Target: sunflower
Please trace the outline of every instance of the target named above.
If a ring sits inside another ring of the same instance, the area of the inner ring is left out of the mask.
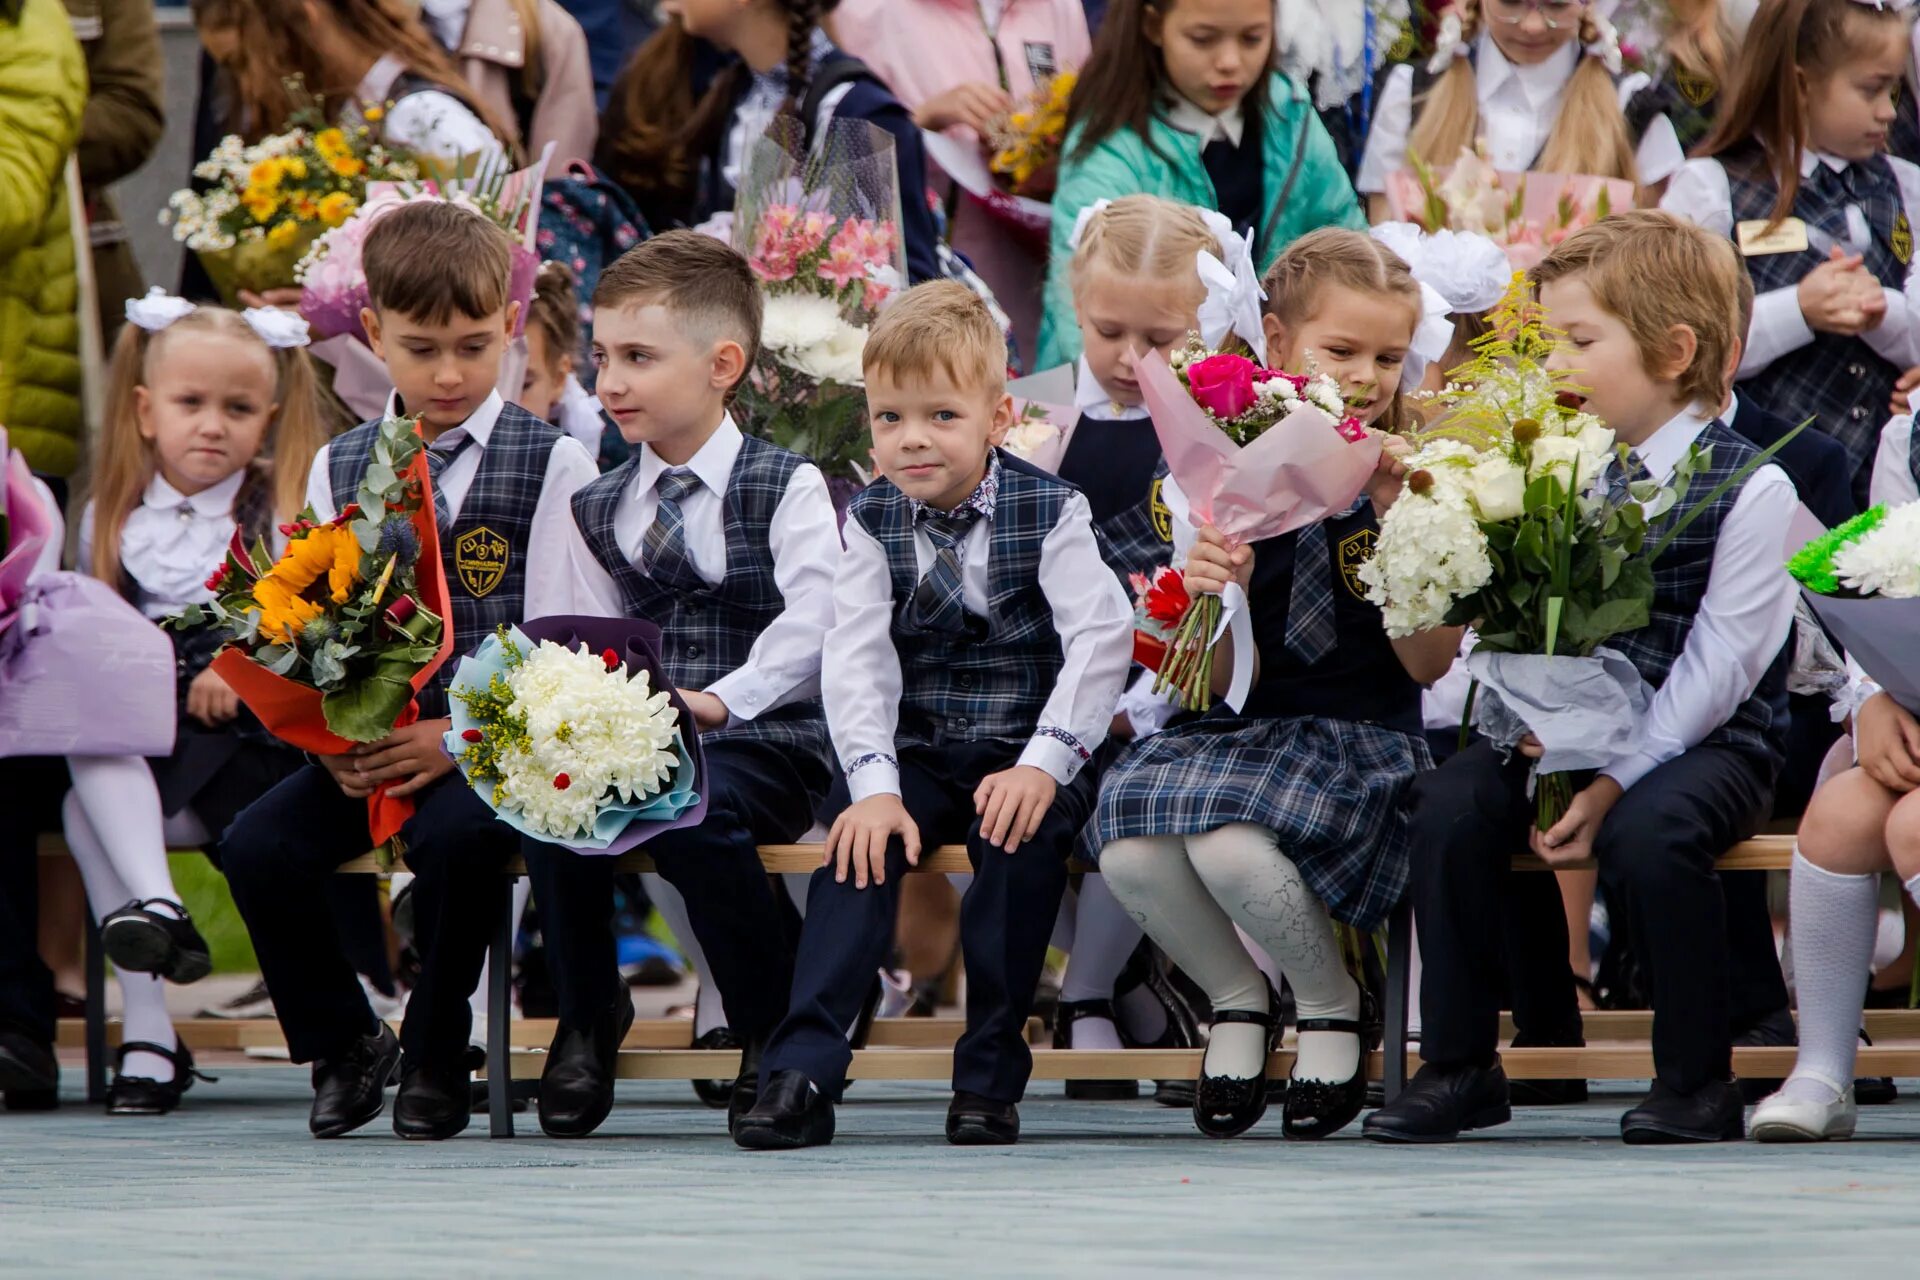
[[[348,526],[322,525],[295,537],[275,566],[255,583],[253,595],[261,617],[260,634],[279,644],[292,644],[304,625],[322,613],[326,602],[346,604],[359,577],[360,548],[356,537]]]

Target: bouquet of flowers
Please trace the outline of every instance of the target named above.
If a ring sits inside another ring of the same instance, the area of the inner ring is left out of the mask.
[[[1011,194],[1039,201],[1051,200],[1057,182],[1059,161],[1067,127],[1067,110],[1077,79],[1077,72],[1068,68],[1038,83],[1024,105],[1013,111],[994,133],[989,169],[1003,180]]]
[[[461,661],[450,690],[454,713],[445,744],[469,784],[500,820],[536,839],[563,844],[579,852],[618,854],[662,832],[701,822],[707,805],[695,788],[701,766],[691,714],[663,675],[658,654],[659,630],[648,623],[622,619],[555,617],[531,621],[522,628],[502,628]]]
[[[446,588],[425,454],[415,418],[383,420],[357,497],[331,521],[318,522],[310,508],[282,529],[289,542],[277,560],[261,540],[249,548],[235,545],[207,582],[215,599],[186,609],[175,620],[185,628],[211,622],[225,629],[231,641],[212,664],[269,731],[289,744],[317,754],[341,754],[356,744],[378,741],[418,718],[415,696],[452,652]],[[385,843],[412,813],[412,802],[387,795],[385,786],[369,802],[374,842]]]
[[[1866,675],[1909,711],[1920,711],[1920,663],[1915,662],[1913,637],[1920,628],[1920,502],[1892,508],[1880,504],[1809,542],[1788,561],[1788,571],[1800,585],[1810,606]]]
[[[1530,269],[1550,250],[1574,232],[1606,216],[1615,208],[1631,208],[1634,194],[1631,182],[1585,175],[1497,171],[1478,151],[1464,148],[1454,166],[1438,174],[1416,156],[1409,156],[1410,167],[1387,176],[1386,193],[1393,218],[1410,221],[1431,234],[1446,229],[1484,234],[1502,246],[1516,270]]]
[[[284,130],[248,147],[238,136],[227,136],[194,171],[194,177],[216,184],[205,194],[187,188],[174,192],[159,220],[171,224],[174,238],[198,254],[226,305],[234,305],[241,289],[258,292],[296,284],[295,266],[324,232],[341,226],[361,207],[369,182],[416,180],[419,171],[411,158],[385,147],[376,129],[384,113],[379,107],[367,107],[363,114],[370,123],[348,128],[329,126],[316,104],[297,109]]]
[[[865,122],[834,121],[822,146],[804,150],[797,122],[782,117],[755,145],[743,177],[732,226],[735,247],[746,256],[766,295],[760,357],[739,390],[737,407],[746,429],[814,460],[826,474],[839,502],[866,482],[868,450],[861,357],[871,322],[888,297],[905,283],[905,265],[892,140]]]
[[[1151,576],[1136,573],[1128,575],[1135,597],[1135,619],[1133,649],[1134,663],[1158,672],[1164,663],[1167,651],[1191,606],[1191,598],[1184,585],[1184,574],[1168,564],[1157,568]]]
[[[1253,541],[1278,536],[1352,506],[1376,466],[1381,445],[1350,415],[1333,380],[1310,372],[1303,376],[1267,369],[1245,355],[1209,348],[1196,334],[1166,362],[1154,353],[1134,358],[1134,369],[1172,475],[1196,528],[1210,523],[1232,540]],[[1224,620],[1236,626],[1236,653],[1250,652],[1251,634],[1235,588],[1229,600],[1206,594],[1185,611],[1159,670],[1155,692],[1172,688],[1184,707],[1202,711],[1211,704],[1212,652]],[[1251,664],[1242,661],[1229,705],[1240,706]]]

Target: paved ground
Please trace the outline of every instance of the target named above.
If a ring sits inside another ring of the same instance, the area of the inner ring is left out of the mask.
[[[1920,1247],[1920,1104],[1869,1110],[1860,1142],[1813,1149],[1743,1145],[1668,1151],[1627,1150],[1612,1138],[1626,1092],[1571,1111],[1533,1111],[1498,1133],[1442,1150],[1379,1149],[1348,1134],[1317,1146],[1281,1142],[1272,1121],[1243,1140],[1210,1143],[1195,1136],[1185,1115],[1148,1104],[1071,1104],[1045,1085],[1022,1111],[1028,1139],[1012,1150],[952,1150],[938,1138],[945,1097],[936,1086],[859,1084],[841,1111],[841,1139],[826,1149],[784,1156],[737,1152],[683,1084],[627,1082],[602,1137],[584,1142],[488,1141],[482,1124],[445,1145],[401,1145],[382,1121],[343,1142],[319,1143],[304,1136],[305,1072],[279,1066],[232,1067],[169,1119],[111,1121],[78,1104],[79,1074],[68,1071],[69,1107],[55,1114],[0,1116],[0,1274],[139,1277],[590,1274],[842,1276],[1273,1275],[1434,1276],[1531,1275],[1911,1276]]]

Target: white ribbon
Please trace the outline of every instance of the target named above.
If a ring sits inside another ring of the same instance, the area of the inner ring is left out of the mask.
[[[1231,633],[1234,667],[1229,687],[1222,700],[1235,712],[1240,712],[1250,691],[1255,663],[1250,609],[1246,595],[1238,583],[1229,583],[1221,593],[1222,614],[1210,644],[1217,645],[1222,635]]]
[[[1440,75],[1458,58],[1465,55],[1462,22],[1457,7],[1449,7],[1442,19],[1435,36],[1434,51],[1427,65],[1429,75]]]
[[[144,297],[128,300],[124,307],[126,321],[149,333],[157,333],[198,310],[198,304],[168,293],[161,286],[152,286]],[[277,308],[249,308],[242,313],[243,320],[267,346],[275,350],[308,346],[310,339],[309,323],[297,313]]]
[[[1265,335],[1261,306],[1266,297],[1253,261],[1251,235],[1237,235],[1228,219],[1217,211],[1201,210],[1202,218],[1215,235],[1219,256],[1203,250],[1196,253],[1196,269],[1207,292],[1196,317],[1202,340],[1209,349],[1218,349],[1230,333],[1239,336],[1259,360],[1265,357]]]
[[[1112,203],[1111,199],[1102,198],[1094,201],[1081,209],[1077,216],[1070,239],[1070,248],[1077,251],[1081,244],[1087,227],[1094,218]]]
[[[197,309],[196,304],[168,293],[161,286],[153,286],[144,297],[128,299],[124,306],[125,317],[128,322],[149,333],[159,332]]]
[[[1618,31],[1607,17],[1596,9],[1589,9],[1588,15],[1596,30],[1596,39],[1585,46],[1586,54],[1600,58],[1610,75],[1618,78],[1623,72],[1623,56]]]
[[[1437,290],[1455,314],[1487,311],[1507,292],[1513,269],[1503,250],[1485,235],[1446,229],[1429,234],[1410,222],[1388,222],[1371,228],[1371,235],[1405,261],[1418,281]]]
[[[243,312],[243,318],[268,347],[276,350],[307,347],[310,341],[309,323],[297,313],[279,308],[249,308]]]
[[[1424,376],[1427,366],[1444,358],[1452,343],[1456,326],[1450,318],[1452,309],[1446,297],[1430,285],[1421,282],[1422,314],[1404,361],[1402,387],[1417,387]]]

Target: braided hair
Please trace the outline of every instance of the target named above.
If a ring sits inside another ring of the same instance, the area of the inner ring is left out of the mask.
[[[826,7],[818,0],[781,0],[787,14],[788,28],[786,65],[787,93],[781,109],[784,114],[797,115],[805,99],[812,76],[812,48],[813,34]]]

